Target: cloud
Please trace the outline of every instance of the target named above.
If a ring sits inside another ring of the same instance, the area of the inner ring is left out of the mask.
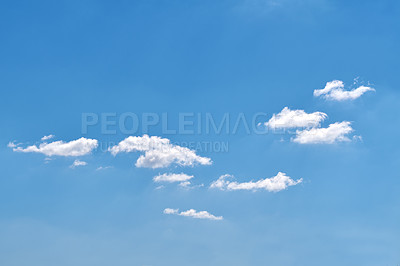
[[[197,211],[193,209],[187,210],[188,211],[179,212],[179,209],[175,209],[168,208],[164,209],[164,214],[172,214],[182,216],[190,217],[198,219],[220,220],[224,220],[222,216],[215,216],[206,211]]]
[[[314,96],[317,97],[322,97],[328,100],[342,101],[347,100],[352,100],[356,99],[360,97],[366,92],[371,91],[376,91],[373,88],[365,86],[359,86],[358,88],[351,90],[348,91],[344,90],[344,85],[343,81],[338,80],[334,80],[330,82],[327,82],[325,87],[322,89],[318,90],[314,90]]]
[[[112,168],[114,167],[111,166],[100,166],[95,170],[98,171],[104,170]]]
[[[43,141],[45,141],[51,139],[55,137],[54,135],[50,134],[51,135],[44,136],[40,139]]]
[[[14,148],[18,146],[14,143],[16,142],[9,142],[7,145],[7,147],[12,148]]]
[[[87,162],[78,160],[75,160],[71,166],[70,167],[70,168],[74,168],[79,166],[83,166],[87,165]]]
[[[284,173],[279,172],[276,176],[269,178],[262,179],[257,181],[252,181],[240,183],[239,182],[228,180],[233,178],[233,176],[228,174],[220,176],[218,180],[211,183],[210,188],[214,188],[222,190],[249,190],[256,191],[261,189],[266,190],[272,192],[276,192],[284,190],[290,186],[296,185],[302,182],[302,178],[295,180],[292,179]]]
[[[281,112],[277,114],[273,114],[272,118],[264,124],[270,128],[277,128],[275,129],[281,128],[285,129],[290,128],[302,127],[306,128],[315,127],[319,126],[324,119],[328,118],[326,114],[322,112],[307,113],[303,110],[291,110],[286,106]]]
[[[203,184],[197,185],[192,185],[192,183],[188,180],[190,180],[195,177],[193,175],[189,175],[182,173],[178,174],[172,173],[166,173],[155,176],[153,179],[154,182],[158,183],[162,182],[166,182],[170,183],[179,182],[178,186],[181,188],[189,190],[190,189],[192,189],[204,186]]]
[[[181,166],[194,166],[195,164],[208,165],[213,164],[210,158],[198,156],[194,151],[187,148],[172,144],[171,144],[169,139],[154,136],[150,137],[146,135],[141,136],[132,136],[128,137],[115,146],[109,148],[109,150],[114,156],[119,153],[124,152],[144,152],[144,154],[139,157],[136,163],[136,167],[155,168],[161,168],[170,166],[172,164],[177,164]]]
[[[37,153],[41,153],[47,156],[69,156],[73,157],[85,155],[90,154],[98,145],[98,141],[95,139],[87,139],[83,137],[82,138],[68,142],[61,141],[57,141],[49,143],[42,143],[38,146],[34,145],[24,148],[20,147],[13,147],[13,151],[18,152],[31,153],[29,152]]]
[[[175,209],[167,208],[163,210],[164,214],[177,214],[178,213],[178,209]]]
[[[48,157],[44,158],[44,163],[47,164],[53,159],[51,158]]]
[[[189,181],[185,181],[180,183],[179,182],[179,186],[186,189],[191,188],[191,186],[190,188],[191,182]]]
[[[205,186],[203,185],[205,184],[193,185],[192,184],[190,181],[186,181],[179,183],[178,187],[179,186],[181,188],[189,190],[189,189],[193,189],[201,187]]]
[[[176,182],[182,182],[187,181],[193,178],[195,176],[191,175],[187,175],[183,173],[178,174],[172,173],[163,173],[165,174],[155,176],[153,179],[154,182],[167,182],[171,183]]]
[[[314,128],[306,130],[298,131],[296,132],[296,136],[292,141],[297,143],[304,144],[332,144],[337,142],[350,141],[350,140],[346,135],[354,131],[350,125],[351,123],[347,121],[337,122],[328,126],[328,128]]]

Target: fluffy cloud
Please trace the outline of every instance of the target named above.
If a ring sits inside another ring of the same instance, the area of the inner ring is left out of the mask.
[[[45,141],[51,139],[55,137],[54,135],[50,134],[51,135],[44,136],[40,139],[43,141]]]
[[[290,128],[303,127],[307,128],[319,126],[324,119],[328,118],[326,114],[322,112],[307,113],[303,110],[291,110],[286,106],[281,112],[277,114],[273,114],[272,118],[264,124],[270,128],[277,128],[275,129],[281,128],[285,129]]]
[[[71,166],[70,167],[70,168],[74,168],[79,166],[83,166],[87,165],[87,162],[78,160],[75,160]]]
[[[60,141],[56,141],[49,143],[42,143],[38,146],[34,145],[24,148],[20,147],[13,147],[13,151],[18,152],[23,152],[27,153],[32,152],[37,153],[41,153],[47,156],[69,156],[74,157],[79,156],[86,155],[92,152],[98,145],[98,141],[95,139],[89,139],[82,137],[82,138],[68,142]]]
[[[146,135],[141,136],[131,136],[122,141],[117,145],[109,148],[109,150],[114,156],[119,153],[124,152],[144,152],[144,154],[139,157],[136,163],[136,167],[155,168],[161,168],[170,166],[172,164],[177,164],[181,166],[192,166],[196,164],[206,165],[210,165],[212,162],[210,158],[198,156],[194,151],[187,148],[172,144],[171,144],[169,139],[154,136],[150,137]]]
[[[190,217],[200,219],[218,220],[222,220],[224,218],[221,216],[215,216],[206,211],[197,211],[193,209],[187,210],[188,211],[179,212],[179,209],[175,209],[168,208],[164,209],[164,214],[172,214],[182,216]]]
[[[359,86],[358,88],[348,91],[344,90],[344,85],[343,81],[338,80],[334,80],[332,81],[327,83],[324,89],[316,90],[314,90],[314,96],[316,97],[320,97],[320,96],[328,100],[344,101],[345,100],[353,100],[358,98],[364,94],[366,92],[371,91],[375,91],[373,88],[365,86]]]
[[[294,180],[292,179],[284,173],[280,172],[275,176],[270,178],[263,179],[256,181],[252,181],[240,183],[235,181],[229,180],[234,178],[230,175],[223,175],[217,180],[211,183],[210,188],[216,188],[222,190],[250,190],[254,191],[262,189],[272,192],[276,192],[284,190],[290,186],[296,185],[302,182],[302,179]]]
[[[176,182],[182,182],[187,181],[193,178],[195,176],[191,175],[187,175],[183,173],[178,174],[172,173],[163,173],[165,174],[158,175],[153,178],[153,181],[156,182],[167,182],[171,183]],[[190,182],[189,183],[190,185]]]
[[[337,142],[350,141],[350,139],[346,136],[354,130],[350,125],[351,123],[347,121],[337,122],[331,125],[327,128],[314,128],[306,130],[298,131],[296,133],[296,137],[292,141],[297,143],[304,144],[332,144]]]

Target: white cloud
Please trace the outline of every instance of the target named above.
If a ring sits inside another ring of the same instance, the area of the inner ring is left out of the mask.
[[[74,168],[79,166],[83,166],[87,165],[87,162],[78,160],[75,160],[71,166],[70,167],[70,168]]]
[[[182,173],[178,174],[172,173],[163,173],[165,174],[160,174],[154,177],[153,180],[154,182],[158,183],[162,182],[166,182],[170,183],[179,182],[178,186],[181,188],[189,190],[190,189],[192,189],[204,186],[203,184],[197,185],[192,185],[192,183],[188,180],[190,180],[195,177],[193,175],[189,175]]]
[[[373,88],[365,86],[359,86],[358,88],[351,90],[348,91],[344,90],[344,85],[343,81],[338,80],[334,80],[330,82],[327,82],[325,87],[323,88],[325,89],[314,90],[314,96],[317,97],[321,96],[322,97],[328,100],[344,101],[345,100],[353,100],[358,98],[364,94],[365,92],[372,91],[376,91]]]
[[[87,139],[83,137],[82,138],[68,142],[61,141],[57,141],[49,143],[42,143],[38,146],[34,145],[24,148],[20,147],[14,147],[12,151],[19,152],[23,152],[27,153],[32,152],[37,153],[41,153],[47,156],[71,156],[73,157],[85,155],[91,153],[98,145],[98,141],[94,139]]]
[[[49,164],[51,160],[54,160],[52,158],[46,157],[45,159],[44,157],[44,162],[45,164]]]
[[[187,181],[193,178],[195,176],[191,175],[187,175],[183,173],[178,174],[172,173],[163,173],[165,174],[158,175],[153,178],[153,181],[156,182],[167,182],[171,183],[176,182],[182,182]]]
[[[179,182],[179,186],[186,189],[190,188],[191,182],[189,181],[185,181],[180,183]]]
[[[100,166],[95,170],[98,171],[104,170],[112,168],[114,167],[111,166]]]
[[[45,141],[51,139],[55,137],[54,135],[50,134],[51,135],[44,136],[40,139],[43,141]]]
[[[167,208],[163,210],[164,214],[177,214],[178,213],[178,209],[175,209]]]
[[[302,178],[295,180],[292,179],[284,173],[280,172],[275,176],[270,178],[263,179],[256,181],[252,181],[240,183],[239,182],[228,180],[233,179],[233,175],[223,175],[217,180],[211,183],[210,188],[216,188],[222,190],[250,190],[254,191],[262,189],[272,192],[276,192],[284,190],[290,186],[296,185],[302,182]]]
[[[146,135],[141,136],[132,136],[128,137],[115,146],[109,148],[109,150],[114,156],[119,153],[124,152],[133,152],[140,151],[145,153],[139,157],[136,163],[136,167],[155,168],[161,168],[170,166],[172,164],[177,164],[181,166],[194,166],[195,164],[210,165],[212,162],[210,158],[198,156],[194,151],[187,148],[172,144],[171,144],[169,139],[154,136],[150,137]]]
[[[347,121],[337,122],[328,126],[328,128],[314,128],[306,130],[298,131],[296,133],[296,137],[292,141],[297,143],[304,144],[332,144],[337,142],[350,141],[350,139],[346,136],[354,130],[350,125],[351,123]]]
[[[179,183],[178,187],[179,186],[181,188],[189,190],[189,189],[193,189],[201,187],[205,186],[203,185],[205,184],[193,185],[192,184],[190,181],[186,181]]]
[[[164,214],[174,214],[176,215],[190,217],[200,219],[218,220],[222,220],[224,218],[221,216],[215,216],[206,211],[197,211],[193,209],[187,210],[188,211],[179,212],[179,209],[175,209],[167,208],[164,210]]]
[[[18,146],[14,143],[16,142],[9,142],[7,145],[7,147],[12,148],[14,148]]]
[[[306,127],[304,128],[316,127],[320,125],[322,121],[328,117],[325,113],[321,112],[307,113],[303,110],[291,110],[286,106],[281,112],[277,114],[273,114],[272,118],[264,124],[270,128],[286,128]]]

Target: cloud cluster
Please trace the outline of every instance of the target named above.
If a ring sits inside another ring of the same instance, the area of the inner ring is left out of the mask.
[[[316,127],[320,125],[322,121],[324,121],[327,117],[326,113],[320,112],[307,113],[303,110],[290,110],[288,107],[284,107],[282,111],[277,114],[273,114],[272,118],[264,124],[270,128],[277,129],[281,128],[283,129],[294,128],[298,128],[300,127],[305,128]]]
[[[302,182],[302,179],[294,180],[292,179],[284,173],[279,172],[276,176],[269,178],[262,179],[257,181],[252,181],[240,183],[235,181],[230,180],[233,179],[233,176],[228,174],[220,176],[219,179],[211,183],[210,188],[214,188],[222,190],[249,190],[256,191],[261,189],[266,190],[272,192],[276,192],[284,190],[290,186],[296,185]]]
[[[182,216],[190,217],[198,219],[220,220],[224,220],[222,216],[215,216],[206,211],[197,211],[193,209],[186,210],[188,211],[179,212],[179,209],[175,209],[167,208],[165,209],[164,210],[164,214],[172,214]]]
[[[306,130],[297,131],[296,136],[293,140],[293,142],[304,144],[332,144],[336,142],[351,141],[346,135],[354,131],[350,125],[351,123],[347,121],[337,122],[328,126],[328,128],[314,128]]]
[[[171,144],[169,139],[153,136],[143,135],[142,137],[138,136],[132,136],[128,137],[115,146],[109,148],[109,150],[114,156],[119,153],[124,152],[144,152],[144,154],[139,157],[136,163],[136,167],[153,168],[161,168],[170,166],[172,164],[176,164],[182,166],[192,166],[197,164],[204,165],[210,165],[212,162],[210,158],[198,156],[194,151],[187,148],[172,144]]]
[[[322,144],[332,144],[336,142],[345,141],[349,140],[349,138],[345,136],[353,131],[350,125],[350,122],[344,121],[340,123],[335,123],[328,126],[328,128],[319,128],[322,122],[328,117],[326,113],[320,112],[307,113],[303,110],[291,110],[286,106],[279,114],[273,114],[272,118],[264,124],[267,126],[274,129],[303,128],[296,131],[296,137],[291,141],[301,144],[321,143]]]
[[[13,151],[18,152],[31,153],[29,152],[37,153],[41,153],[47,156],[59,156],[74,157],[86,155],[91,153],[94,149],[98,147],[98,141],[95,139],[89,139],[82,137],[82,138],[68,142],[60,141],[56,141],[49,143],[42,143],[38,146],[34,145],[29,146],[25,148],[19,147],[13,147]]]
[[[365,86],[359,86],[358,88],[351,90],[348,91],[344,90],[344,85],[343,81],[338,80],[334,80],[330,82],[327,82],[325,87],[323,88],[325,89],[314,90],[314,96],[317,97],[322,97],[328,100],[340,101],[349,100],[354,100],[360,97],[365,93],[369,91],[376,91],[373,88]]]

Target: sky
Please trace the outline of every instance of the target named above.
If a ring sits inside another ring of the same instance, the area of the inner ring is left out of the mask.
[[[183,1],[1,1],[0,8],[0,264],[9,266],[172,265],[385,265],[400,265],[400,144],[398,133],[400,129],[398,75],[400,71],[400,3],[396,1],[283,0]],[[221,130],[213,130],[210,118],[217,126],[222,123]]]

